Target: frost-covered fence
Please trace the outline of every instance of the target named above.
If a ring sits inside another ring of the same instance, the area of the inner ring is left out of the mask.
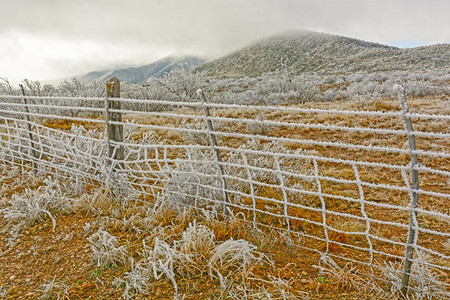
[[[435,112],[411,106],[411,112],[403,113],[398,102],[394,105],[356,109],[350,106],[340,109],[329,108],[333,103],[324,104],[268,106],[213,104],[201,102],[179,102],[159,100],[113,99],[121,104],[121,108],[109,108],[108,113],[122,114],[122,119],[106,121],[105,98],[64,98],[28,97],[27,105],[20,96],[0,96],[0,160],[2,164],[31,168],[34,162],[39,174],[50,174],[74,183],[81,190],[87,182],[108,186],[118,198],[152,201],[159,196],[176,206],[212,212],[220,216],[226,206],[229,214],[253,224],[261,230],[277,231],[302,250],[313,266],[325,272],[330,269],[330,259],[336,262],[342,272],[350,272],[364,279],[369,287],[372,282],[399,293],[404,284],[405,263],[409,262],[407,289],[418,297],[449,298],[450,292],[450,162],[450,116],[448,111]],[[123,142],[108,143],[106,132],[107,125],[123,126]],[[110,144],[123,148],[123,159],[109,165],[108,148]],[[418,149],[410,149],[407,138],[414,135]],[[162,107],[163,111],[143,111],[135,107]],[[411,176],[415,171],[418,175],[420,186],[414,186]],[[411,119],[414,130],[405,128],[405,117]],[[416,156],[419,164],[411,165],[411,156]],[[211,148],[211,134],[215,137],[217,145]],[[406,249],[412,249],[413,257],[406,257]],[[221,161],[215,157],[215,149],[220,151]],[[415,233],[408,246],[409,231]],[[418,200],[418,206],[410,205],[416,196]],[[205,116],[205,105],[211,114]],[[112,165],[120,167],[112,173]],[[34,140],[30,140],[30,130]]]
[[[24,103],[23,96],[0,96],[0,123],[1,145],[0,159],[3,163],[22,168],[27,168],[30,164],[35,166],[38,174],[48,174],[79,183],[74,186],[81,188],[88,180],[98,180],[107,156],[106,140],[104,130],[105,119],[97,116],[104,113],[105,98],[82,99],[85,103],[89,103],[89,107],[81,107],[71,106],[69,103],[81,100],[77,98],[69,98],[59,99],[51,98],[27,97],[28,102]]]

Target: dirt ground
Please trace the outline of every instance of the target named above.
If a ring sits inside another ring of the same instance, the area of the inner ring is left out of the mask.
[[[91,211],[80,210],[58,216],[54,230],[50,219],[38,224],[28,226],[21,231],[16,245],[8,245],[9,235],[7,231],[12,226],[1,218],[0,225],[3,230],[0,236],[0,258],[1,266],[0,273],[1,295],[6,299],[36,299],[41,297],[51,299],[119,299],[123,293],[123,287],[113,285],[114,278],[123,276],[131,264],[116,266],[98,267],[93,260],[92,247],[85,229],[86,224],[104,223],[104,216],[99,216]],[[286,291],[303,299],[307,295],[312,299],[372,299],[368,295],[354,290],[350,286],[340,286],[311,266],[312,261],[300,248],[278,244],[266,250],[275,262],[274,266],[262,266],[254,269],[253,276],[260,277],[261,281],[255,280],[249,285],[256,290],[264,285],[266,290],[277,294],[277,284],[265,284],[263,280],[268,280],[268,274],[284,280]],[[184,294],[186,299],[226,299],[218,281],[210,279],[206,273],[195,278],[179,278],[179,294]],[[133,256],[139,256],[137,244],[151,234],[149,233],[136,234],[111,222],[108,231],[118,238],[121,244],[127,245],[131,253],[134,249]],[[174,289],[170,281],[166,280],[155,280],[147,293],[134,295],[134,299],[174,299]],[[251,238],[242,225],[236,225],[232,233],[228,227],[216,228],[216,235],[223,239],[234,238]],[[170,223],[174,224],[180,221],[173,214]],[[190,222],[195,216],[190,216]]]

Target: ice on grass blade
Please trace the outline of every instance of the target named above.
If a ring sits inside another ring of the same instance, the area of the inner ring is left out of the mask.
[[[15,193],[9,201],[10,206],[6,208],[0,210],[1,213],[3,213],[6,220],[22,222],[31,225],[38,222],[42,222],[48,217],[52,219],[54,229],[56,225],[55,219],[46,206],[45,200],[41,195],[37,195],[30,190],[26,190],[24,195],[17,196]]]
[[[130,271],[125,272],[123,279],[117,278],[114,281],[117,286],[125,285],[125,290],[123,294],[123,298],[130,299],[134,293],[139,293],[143,294],[148,291],[151,283],[150,283],[152,275],[149,269],[139,263],[135,263],[133,259],[131,259],[131,267]]]
[[[225,290],[230,273],[243,279],[249,274],[253,265],[261,263],[272,263],[269,259],[262,254],[256,251],[256,247],[244,240],[229,240],[218,244],[212,230],[206,226],[193,221],[172,244],[165,240],[168,230],[154,228],[158,234],[152,238],[152,246],[143,245],[142,259],[137,262],[133,262],[130,270],[126,272],[124,278],[117,281],[117,283],[125,283],[124,297],[129,297],[134,292],[146,292],[153,282],[165,278],[171,281],[175,291],[175,297],[182,297],[177,294],[178,284],[178,278],[182,278],[209,272],[212,280],[219,279],[221,286]]]
[[[69,286],[65,283],[56,281],[56,276],[51,280],[47,281],[40,286],[42,287],[38,290],[43,294],[38,298],[41,299],[54,299],[63,300],[68,298],[69,294],[68,290]]]
[[[216,246],[209,260],[208,267],[209,265],[209,274],[211,279],[218,278],[220,279],[222,287],[226,286],[224,279],[232,273],[235,274],[241,274],[243,280],[250,273],[250,266],[260,263],[267,263],[272,264],[272,261],[262,253],[256,251],[257,247],[245,240],[237,240],[229,239]]]
[[[183,129],[182,134],[184,140],[188,143],[194,145],[198,145],[209,146],[211,143],[210,132],[208,132],[207,125],[203,122],[191,122],[185,119],[180,124],[179,128]],[[212,122],[213,127],[215,131],[220,132],[224,130],[226,126],[226,122]],[[215,138],[220,141],[223,138],[219,135]]]
[[[446,298],[447,292],[444,286],[439,279],[437,273],[433,271],[424,258],[422,257],[422,259],[414,261],[412,265],[408,290],[409,290],[409,295],[414,299],[434,299],[434,297]],[[394,263],[390,262],[386,267],[385,276],[391,284],[391,293],[396,296],[400,291],[402,287],[403,265],[400,263]],[[418,257],[422,256],[421,252],[417,251]]]
[[[115,198],[125,203],[129,200],[138,199],[139,194],[136,190],[132,188],[126,172],[124,171],[111,171],[110,167],[107,171],[104,167],[102,170],[106,190],[112,193]]]
[[[5,298],[7,294],[7,290],[5,285],[4,284],[0,284],[0,299],[5,299]]]
[[[207,268],[208,260],[216,245],[216,237],[213,231],[205,225],[199,224],[194,220],[183,232],[181,238],[174,242],[174,247],[179,253],[177,267],[177,273],[183,276],[196,276],[208,271]]]
[[[314,267],[319,269],[321,275],[325,275],[333,284],[337,285],[340,291],[349,290],[355,290],[359,292],[369,293],[374,295],[378,295],[382,298],[386,296],[386,292],[377,284],[372,280],[370,276],[366,277],[356,266],[349,262],[342,266],[338,265],[330,256],[323,254],[319,261],[319,265]]]
[[[213,155],[210,150],[202,151],[195,149],[187,149],[188,153],[188,159],[175,161],[175,168],[168,167],[165,171],[170,178],[165,187],[165,196],[167,200],[175,206],[183,207],[191,207],[218,210],[222,206],[224,201],[223,197],[222,184],[219,171],[216,167]]]
[[[105,267],[111,265],[116,265],[114,266],[125,264],[128,258],[127,250],[125,245],[118,246],[117,238],[112,235],[106,231],[100,229],[88,238],[88,240],[91,244],[91,248],[93,252],[93,258],[98,267]]]
[[[216,237],[212,230],[205,225],[197,224],[195,219],[194,222],[189,224],[188,228],[183,232],[180,240],[174,243],[176,249],[182,253],[188,256],[191,261],[197,265],[206,265],[207,259],[212,251],[214,250],[216,243]]]
[[[48,178],[44,181],[45,185],[40,187],[36,190],[26,189],[23,194],[13,194],[11,198],[8,201],[9,206],[3,209],[0,209],[0,213],[4,213],[4,218],[11,221],[15,221],[27,225],[43,222],[49,217],[52,221],[54,231],[56,224],[55,215],[63,212],[69,209],[71,203],[70,199],[63,194],[57,181]]]
[[[154,247],[149,247],[144,244],[144,249],[142,253],[143,258],[137,263],[133,263],[130,271],[126,272],[123,281],[125,284],[125,291],[123,295],[126,298],[130,298],[133,292],[145,293],[151,284],[151,280],[159,280],[165,276],[173,283],[176,296],[178,287],[175,277],[174,264],[177,260],[177,252],[165,242],[156,237],[154,243]]]
[[[236,283],[230,283],[226,288],[227,299],[247,299],[258,300],[269,299],[296,300],[303,299],[305,300],[310,299],[308,292],[298,291],[294,291],[295,287],[293,285],[294,280],[287,280],[276,276],[268,275],[267,279],[256,278],[250,275],[246,280],[238,284]]]
[[[450,238],[445,242],[443,242],[443,246],[446,251],[450,253]]]

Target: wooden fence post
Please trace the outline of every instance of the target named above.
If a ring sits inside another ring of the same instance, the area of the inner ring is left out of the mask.
[[[35,142],[34,140],[32,131],[30,118],[29,113],[28,103],[23,85],[22,84],[18,85],[20,86],[22,93],[25,105],[25,110],[26,114],[25,115],[27,131],[30,143],[31,151],[32,157],[33,155],[32,162],[33,173],[35,177],[37,174],[37,167],[36,163],[37,155]]]
[[[114,144],[114,142],[123,142],[123,125],[119,124],[111,124],[111,122],[122,122],[122,113],[112,112],[111,113],[110,109],[114,109],[121,110],[121,103],[118,101],[114,101],[113,98],[120,98],[120,82],[115,76],[106,82],[106,91],[107,95],[106,102],[106,115],[108,143],[108,155],[110,159],[115,160],[124,160],[124,151],[121,145]]]

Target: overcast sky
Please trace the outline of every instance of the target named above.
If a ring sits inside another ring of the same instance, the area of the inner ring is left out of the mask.
[[[244,46],[258,39],[292,29],[304,29],[330,33],[401,47],[409,47],[450,42],[450,0],[444,0],[76,0],[0,0],[0,77],[7,77],[16,85],[21,79],[44,80],[82,74],[90,71],[106,69],[114,67],[147,64],[170,54],[192,54],[215,58]]]

